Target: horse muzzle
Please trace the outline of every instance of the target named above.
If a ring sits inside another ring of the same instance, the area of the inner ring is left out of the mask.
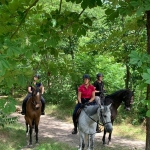
[[[106,132],[111,133],[113,129],[112,124],[107,124],[105,127]]]

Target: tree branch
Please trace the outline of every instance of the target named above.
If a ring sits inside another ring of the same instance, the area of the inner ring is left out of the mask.
[[[65,28],[62,30],[65,30],[72,25],[75,21],[75,18],[74,20],[67,24]],[[83,13],[85,10],[86,9],[83,9],[78,16],[79,19],[80,17]]]
[[[25,14],[20,23],[14,32],[11,36],[10,39],[12,39],[15,34],[16,34],[23,23],[25,18],[26,18],[27,15],[29,11],[32,7],[36,5],[36,3],[40,0],[35,0],[32,5],[27,8],[24,13],[25,13]]]
[[[59,9],[59,14],[61,12],[62,0],[60,0]]]

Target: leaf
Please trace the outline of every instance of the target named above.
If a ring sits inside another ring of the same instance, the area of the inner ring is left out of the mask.
[[[141,6],[138,10],[137,8],[136,15],[139,16],[140,16],[145,13],[145,9]]]
[[[79,36],[83,35],[84,37],[86,34],[86,29],[85,31],[84,27],[82,27],[78,30],[77,35]]]
[[[109,19],[113,21],[113,20],[119,16],[119,12],[117,11],[113,12],[109,17]]]
[[[87,4],[84,0],[81,4],[82,9],[86,9],[88,6],[88,2]]]
[[[105,12],[106,15],[109,15],[113,13],[115,11],[112,9],[108,8]]]
[[[150,69],[147,69],[148,74],[150,74]]]
[[[12,49],[9,47],[7,51],[7,55],[11,57],[12,55],[13,57],[13,53],[14,54]]]
[[[10,66],[8,62],[8,61],[3,59],[1,62],[4,68],[9,68]]]
[[[26,77],[25,79],[24,75],[19,75],[18,78],[18,85],[22,86],[20,87],[25,87],[27,83],[26,82]]]
[[[150,110],[149,110],[146,112],[146,116],[149,117],[150,117]]]
[[[57,49],[53,48],[51,48],[51,54],[55,56],[56,57],[58,57],[58,53]]]
[[[142,75],[143,79],[148,80],[146,79],[150,79],[150,74],[146,73],[142,73],[144,74]]]
[[[82,3],[81,2],[82,0],[76,0],[76,4]]]
[[[87,18],[84,19],[84,23],[90,25],[88,26],[92,26],[92,20],[87,17]]]
[[[97,0],[97,4],[98,6],[102,6],[102,1],[101,0]]]
[[[150,84],[150,79],[148,80],[146,80],[145,83]]]

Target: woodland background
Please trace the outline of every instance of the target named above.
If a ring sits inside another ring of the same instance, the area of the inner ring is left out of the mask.
[[[77,88],[82,82],[82,77],[85,72],[91,75],[91,83],[96,80],[96,74],[100,72],[104,75],[105,88],[108,95],[120,89],[129,89],[134,90],[134,103],[130,115],[123,112],[123,107],[120,108],[121,117],[115,121],[121,122],[125,120],[134,125],[145,124],[149,121],[150,111],[149,87],[150,81],[150,60],[149,51],[150,45],[149,40],[150,32],[149,28],[150,20],[150,0],[102,0],[44,0],[0,0],[0,95],[9,97],[0,100],[0,125],[3,126],[7,123],[13,123],[15,118],[8,119],[7,115],[14,111],[17,102],[15,98],[27,92],[27,85],[33,80],[33,75],[37,73],[41,76],[40,80],[44,85],[46,90],[44,96],[46,100],[46,104],[60,105],[67,109],[74,106],[77,98],[76,93]],[[146,145],[148,150],[150,143]],[[149,131],[147,128],[147,135],[149,135]]]

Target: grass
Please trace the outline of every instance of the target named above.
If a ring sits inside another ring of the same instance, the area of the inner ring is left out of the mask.
[[[25,140],[22,140],[22,135],[25,134],[24,127],[20,125],[19,126],[16,122],[16,124],[10,125],[6,125],[5,128],[0,128],[0,150],[20,150],[23,144],[24,146],[26,142]]]
[[[27,145],[27,141],[25,133],[25,127],[20,124],[16,123],[15,124],[9,125],[8,125],[4,128],[0,128],[0,150],[22,150],[26,149],[31,150],[29,149],[40,150],[71,150],[75,150],[75,149],[66,144],[57,142],[52,139],[48,138],[44,138],[40,139],[40,143],[43,143],[35,146],[34,143],[32,148],[29,148],[25,145]]]

